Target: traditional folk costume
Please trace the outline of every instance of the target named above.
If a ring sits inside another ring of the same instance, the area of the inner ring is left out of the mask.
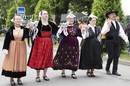
[[[56,25],[54,23],[50,22],[49,23],[48,25],[42,25],[42,23],[40,20],[37,27],[38,28],[38,32],[36,38],[34,40],[34,44],[33,44],[29,59],[28,64],[28,66],[34,69],[39,70],[43,70],[44,68],[48,68],[53,66],[52,62],[53,56],[53,47],[52,34],[56,34],[56,33],[58,29]]]
[[[79,69],[84,69],[82,70],[91,69],[102,69],[102,65],[101,50],[101,45],[99,39],[100,29],[95,26],[96,27],[94,27],[89,24],[87,30],[86,29],[84,33],[82,33],[82,35],[84,39],[84,41],[82,45],[81,50],[80,60]]]
[[[62,38],[59,44],[59,46],[56,54],[53,61],[53,69],[56,70],[68,69],[74,71],[76,71],[78,69],[79,61],[79,45],[78,41],[77,36],[81,36],[81,33],[79,28],[78,27],[74,25],[75,26],[70,26],[66,23],[62,25],[58,31],[57,36],[62,35]]]
[[[6,34],[5,40],[4,41],[3,50],[8,50],[8,54],[5,57],[2,68],[2,75],[13,78],[20,78],[26,76],[26,69],[27,61],[26,63],[27,55],[26,44],[24,40],[24,39],[29,37],[29,29],[23,27],[22,26],[20,30],[15,30],[15,28],[13,25]]]
[[[107,48],[108,58],[106,66],[106,70],[107,74],[110,74],[110,70],[109,69],[112,62],[113,60],[113,67],[112,74],[119,76],[121,75],[117,73],[118,66],[118,62],[120,54],[120,49],[121,51],[120,44],[120,38],[122,38],[127,44],[128,42],[128,38],[124,32],[124,31],[121,25],[118,21],[112,20],[111,22],[107,20],[106,20],[102,29],[101,34],[104,35],[105,35],[106,39],[106,44]],[[112,13],[116,13],[115,14],[117,13],[115,11],[111,11],[107,13],[106,16],[108,18],[110,17],[108,16]]]

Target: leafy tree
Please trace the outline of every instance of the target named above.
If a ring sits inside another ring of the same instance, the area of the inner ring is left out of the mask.
[[[78,12],[87,11],[89,15],[91,12],[91,11],[93,0],[51,0],[51,2],[52,10],[55,16],[55,20],[58,25],[60,23],[61,15],[62,14],[63,14],[67,13],[69,9],[73,11],[74,12]]]
[[[14,2],[14,0],[0,0],[0,27],[3,23],[5,25],[6,24],[7,14],[7,10],[11,7]]]
[[[51,2],[52,9],[51,9],[53,13],[55,16],[55,21],[58,25],[60,23],[61,15],[62,14],[67,13],[69,8],[69,3],[73,0],[50,0]]]
[[[92,11],[98,18],[98,23],[97,21],[98,25],[102,26],[104,22],[105,18],[106,11],[107,12],[111,10],[115,10],[118,11],[118,14],[122,20],[123,16],[123,13],[121,7],[121,1],[119,0],[111,0],[113,1],[107,0],[94,0],[93,7],[92,6]]]
[[[7,17],[6,22],[6,26],[9,27],[11,23],[10,21],[16,12],[18,6],[24,6],[26,11],[26,15],[30,15],[34,14],[34,10],[36,5],[38,1],[39,0],[12,0],[13,2],[10,7],[11,8],[7,8],[7,16],[6,14]],[[9,0],[9,1],[10,1],[11,0]]]
[[[91,12],[93,0],[72,0],[70,4],[70,9],[75,12],[83,12],[84,11],[88,13],[88,15],[92,13]]]
[[[35,12],[34,15],[37,20],[38,18],[39,12],[42,10],[47,10],[50,16],[51,12],[51,8],[49,0],[39,0],[35,8]]]
[[[37,4],[39,0],[19,0],[18,2],[19,6],[24,6],[26,10],[26,15],[30,15],[34,14],[34,11]]]
[[[11,24],[11,20],[13,17],[16,11],[16,8],[17,7],[13,6],[8,10],[7,11],[8,14],[7,14],[6,27],[9,28]]]

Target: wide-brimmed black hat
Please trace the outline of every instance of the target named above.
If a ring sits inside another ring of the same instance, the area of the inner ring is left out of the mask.
[[[112,11],[108,11],[106,14],[107,19],[108,18],[110,14],[115,13],[117,15],[118,12],[114,10],[110,10]]]

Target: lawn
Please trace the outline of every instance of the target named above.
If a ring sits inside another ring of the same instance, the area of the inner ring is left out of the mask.
[[[130,55],[129,55],[127,50],[126,50],[122,52],[120,58],[121,59],[125,60],[130,61]]]

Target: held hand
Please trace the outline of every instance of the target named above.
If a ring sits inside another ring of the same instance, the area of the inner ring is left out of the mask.
[[[129,46],[129,42],[125,43],[128,45],[126,46]]]
[[[8,54],[8,50],[4,49],[3,48],[3,52],[6,56]]]
[[[127,40],[125,40],[126,45],[129,46],[129,41]]]
[[[34,24],[35,23],[31,22],[27,24],[26,27],[31,30],[33,30],[34,26]]]
[[[112,20],[108,19],[107,18],[107,23],[109,26],[110,28],[111,26],[111,24]]]
[[[56,36],[59,40],[60,37],[60,34],[58,32]]]

